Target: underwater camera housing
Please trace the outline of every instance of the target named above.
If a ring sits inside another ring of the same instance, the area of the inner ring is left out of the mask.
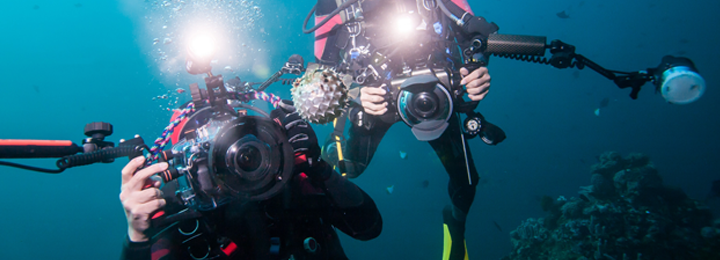
[[[413,71],[406,75],[393,79],[389,86],[392,99],[389,103],[393,105],[397,117],[410,127],[415,137],[421,141],[427,141],[437,139],[445,130],[448,126],[448,120],[453,115],[454,100],[451,89],[451,79],[448,73],[441,69],[432,69],[426,68]]]
[[[233,200],[250,201],[265,200],[279,193],[291,177],[293,166],[292,150],[283,128],[268,117],[247,115],[247,110],[236,111],[228,105],[227,92],[222,83],[222,76],[206,77],[207,91],[199,89],[197,84],[192,84],[190,88],[194,103],[199,109],[187,117],[186,124],[180,125],[178,141],[169,150],[163,152],[161,158],[168,162],[170,168],[160,176],[166,181],[177,179],[178,188],[175,195],[187,206],[203,211],[212,210]],[[262,110],[249,106],[242,106],[264,115]]]

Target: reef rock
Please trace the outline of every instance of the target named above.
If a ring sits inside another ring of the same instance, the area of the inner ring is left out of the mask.
[[[660,259],[720,259],[720,219],[714,221],[708,208],[699,201],[691,199],[680,189],[665,186],[660,175],[647,156],[640,154],[632,154],[624,158],[618,152],[609,152],[599,156],[599,162],[591,168],[591,185],[582,187],[577,198],[558,198],[552,205],[545,201],[543,206],[549,214],[542,218],[531,218],[522,222],[518,228],[510,232],[513,251],[503,260],[550,260],[567,260],[592,259],[599,260]]]

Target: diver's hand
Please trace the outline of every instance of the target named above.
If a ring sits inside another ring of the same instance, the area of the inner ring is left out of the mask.
[[[162,190],[159,191],[160,181],[153,182],[148,178],[157,173],[166,170],[168,166],[167,163],[159,163],[137,171],[145,162],[145,158],[141,156],[133,159],[122,169],[122,184],[121,188],[120,199],[125,210],[126,218],[128,222],[128,232],[129,240],[135,242],[140,242],[147,241],[148,237],[144,233],[150,226],[151,214],[165,206],[166,202],[163,198]],[[148,187],[148,183],[152,184]]]
[[[467,90],[468,96],[472,101],[480,101],[485,98],[489,90],[491,78],[488,72],[487,67],[480,67],[471,73],[465,68],[460,68],[460,73],[463,77],[460,83],[461,85],[465,85]]]
[[[285,128],[289,141],[293,148],[293,152],[297,155],[302,154],[306,156],[310,161],[310,158],[316,159],[320,157],[321,151],[319,147],[317,138],[315,133],[311,126],[301,118],[293,105],[292,101],[282,100],[279,104],[277,109],[271,111],[271,117]]]
[[[388,110],[388,104],[385,99],[385,96],[387,92],[384,88],[385,84],[380,87],[362,87],[360,96],[361,104],[364,109],[365,113],[378,116],[385,114]]]

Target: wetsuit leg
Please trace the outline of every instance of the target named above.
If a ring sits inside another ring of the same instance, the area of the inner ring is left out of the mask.
[[[348,131],[347,145],[343,148],[343,152],[345,163],[345,169],[348,177],[353,178],[357,177],[362,174],[369,164],[381,140],[392,125],[379,122],[382,121],[369,115],[361,115],[365,117],[364,121],[357,118],[360,112],[361,114],[362,108],[355,107],[351,110],[349,118],[351,125]],[[358,125],[359,122],[365,122],[361,125]],[[373,122],[371,125],[369,122]]]
[[[475,197],[476,187],[479,177],[473,161],[469,146],[466,139],[464,145],[461,136],[462,132],[459,126],[457,115],[453,115],[449,121],[449,126],[441,136],[437,139],[429,142],[440,159],[449,176],[449,180],[448,191],[454,207],[467,215]],[[467,154],[467,162],[465,159]]]
[[[444,253],[443,259],[458,260],[467,259],[467,253],[465,245],[465,220],[470,207],[474,200],[476,190],[476,186],[479,178],[467,142],[463,142],[462,131],[458,122],[458,117],[456,113],[449,119],[449,126],[441,136],[437,139],[429,142],[439,157],[449,176],[448,190],[453,205],[446,207],[443,211],[443,219],[447,232],[449,232],[449,240],[446,233],[446,250],[447,255]],[[448,241],[451,241],[448,249]]]

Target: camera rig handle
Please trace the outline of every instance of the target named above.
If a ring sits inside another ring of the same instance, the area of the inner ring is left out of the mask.
[[[143,151],[147,149],[142,138],[137,135],[132,139],[126,140],[121,140],[119,146],[114,148],[114,143],[105,141],[104,138],[112,134],[113,128],[111,124],[102,122],[93,122],[85,126],[85,135],[89,137],[82,141],[82,147],[69,141],[47,140],[0,140],[0,158],[9,158],[13,159],[24,158],[60,158],[56,163],[57,169],[46,169],[9,162],[0,161],[0,165],[13,167],[47,173],[59,173],[68,168],[102,162],[107,163],[113,162],[115,158],[124,157],[132,158],[138,156],[143,155]]]

